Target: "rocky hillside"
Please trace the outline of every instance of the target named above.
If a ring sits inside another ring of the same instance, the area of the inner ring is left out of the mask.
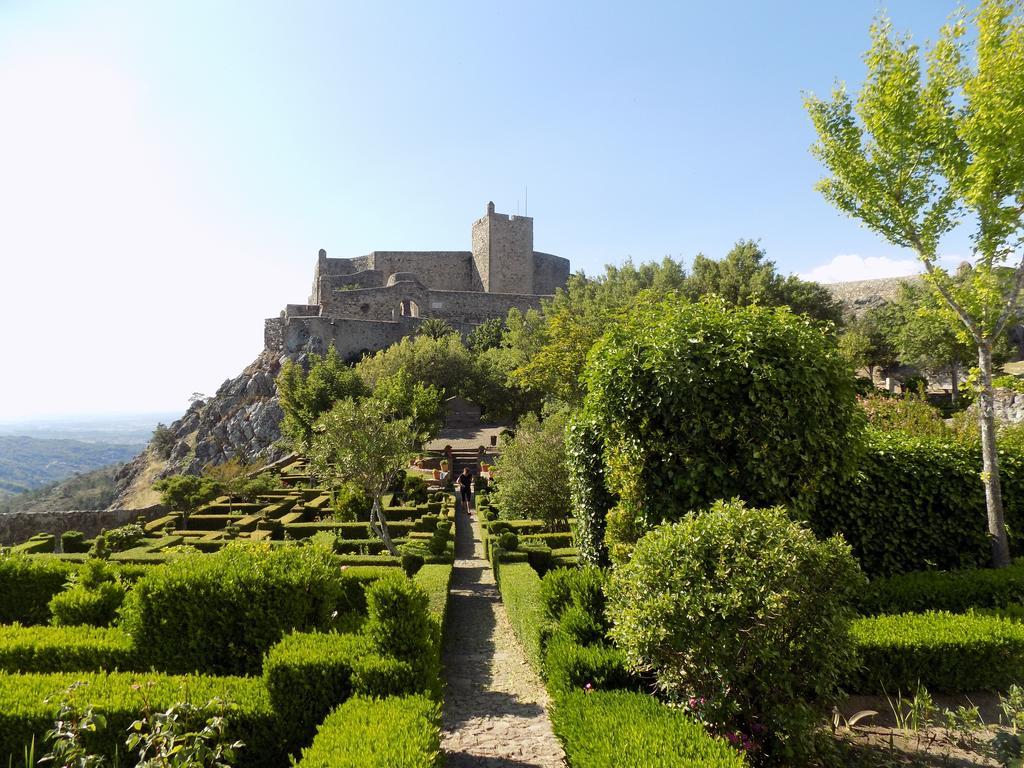
[[[286,452],[275,445],[280,437],[279,424],[283,416],[276,395],[275,379],[285,358],[278,354],[265,351],[238,376],[224,382],[213,397],[195,402],[181,418],[169,425],[174,440],[165,458],[160,458],[153,443],[133,461],[125,465],[118,474],[116,507],[144,507],[159,500],[151,488],[153,482],[166,475],[182,473],[197,473],[210,464],[219,464],[236,456],[247,462],[276,460]]]
[[[899,292],[899,288],[902,283],[914,283],[920,281],[921,276],[912,276],[893,278],[886,278],[823,284],[842,305],[845,313],[857,315],[891,301],[895,300]]]

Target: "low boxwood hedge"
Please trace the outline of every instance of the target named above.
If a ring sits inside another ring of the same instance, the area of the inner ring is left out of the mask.
[[[709,735],[701,725],[691,720],[680,710],[667,707],[649,695],[624,691],[569,692],[556,697],[551,716],[553,729],[563,742],[569,764],[574,768],[619,768],[623,766],[643,766],[647,768],[740,768],[747,764],[741,755],[722,740]]]
[[[290,732],[295,732],[300,743],[331,710],[348,699],[353,693],[352,673],[356,660],[367,652],[365,639],[358,635],[352,634],[294,632],[287,635],[271,648],[263,664],[263,677],[272,705]]]
[[[1004,690],[1011,684],[1024,682],[1024,624],[1001,618],[969,614],[957,615],[944,612],[929,612],[921,614],[905,614],[858,619],[852,624],[851,631],[861,659],[861,667],[845,687],[855,693],[910,691],[922,685],[932,692],[965,692],[981,690]]]
[[[134,669],[134,646],[130,637],[120,629],[85,626],[23,626],[15,625],[0,625],[0,672],[65,672]]]
[[[541,579],[533,568],[526,562],[518,563],[502,563],[495,571],[502,599],[508,613],[510,622],[526,653],[528,660],[538,674],[542,673],[542,631],[545,624],[544,610],[541,595]]]
[[[229,739],[241,739],[247,745],[237,753],[237,765],[241,768],[275,768],[287,762],[280,722],[274,712],[262,681],[254,678],[162,675],[158,673],[92,673],[77,672],[57,674],[0,674],[0,764],[6,765],[9,759],[20,766],[24,748],[34,740],[38,756],[46,732],[52,728],[62,701],[71,701],[79,711],[90,705],[105,716],[106,724],[95,732],[85,734],[85,745],[90,751],[112,758],[116,753],[125,754],[125,737],[129,725],[140,716],[146,706],[153,710],[165,709],[184,700],[200,706],[215,698],[229,705],[226,709]]]
[[[351,699],[341,706],[322,723],[312,744],[303,751],[298,766],[302,768],[442,768],[445,760],[440,750],[440,713],[438,705],[425,696],[410,696],[373,699],[359,697]]]
[[[70,573],[75,569],[75,565],[53,557],[31,557],[22,554],[10,553],[0,556],[0,623],[45,624],[49,619],[49,602],[53,596],[62,591]]]
[[[128,595],[122,609],[122,624],[133,637],[142,663],[169,672],[181,673],[197,671],[224,674],[259,673],[264,653],[290,630],[330,630],[338,612],[350,610],[361,600],[362,586],[340,569],[332,554],[315,547],[273,547],[262,544],[232,544],[214,555],[191,554],[180,557],[142,577]]]
[[[1017,560],[1011,567],[1000,569],[970,569],[951,571],[930,571],[914,572],[872,580],[864,592],[859,607],[865,615],[892,614],[936,610],[963,612],[973,608],[1002,608],[1012,604],[1024,603],[1024,561]]]
[[[614,690],[618,689],[641,690],[644,684],[642,680],[631,672],[622,653],[611,645],[581,645],[560,634],[555,634],[546,645],[544,663],[548,687],[553,692],[566,692],[588,690]]]

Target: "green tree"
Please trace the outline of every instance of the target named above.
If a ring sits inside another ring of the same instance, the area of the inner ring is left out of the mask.
[[[416,334],[426,336],[435,340],[457,333],[453,327],[445,320],[438,318],[426,318],[420,324],[416,330]]]
[[[281,432],[289,439],[297,452],[304,453],[311,443],[313,425],[322,414],[329,410],[335,401],[348,397],[361,397],[368,392],[354,368],[344,364],[333,345],[324,358],[311,353],[308,362],[308,370],[298,363],[289,360],[284,363],[276,380],[278,396],[284,415],[281,425]]]
[[[993,346],[1017,311],[1024,270],[1021,247],[1024,234],[1024,23],[1021,0],[983,0],[973,16],[977,34],[967,35],[968,19],[962,15],[942,29],[936,43],[922,56],[909,37],[894,34],[890,20],[881,19],[871,27],[872,45],[866,56],[867,78],[854,99],[839,85],[828,100],[810,96],[805,101],[819,139],[812,150],[831,174],[817,186],[828,201],[892,243],[913,250],[925,266],[930,285],[958,318],[976,350],[979,370],[979,415],[988,524],[995,567],[1007,566],[1009,559],[996,440],[993,384]],[[965,218],[973,224],[974,263],[967,278],[959,282],[937,264],[940,239]],[[1012,278],[1006,281],[1001,267],[1013,263]]]
[[[470,334],[467,340],[468,347],[476,354],[480,354],[488,350],[502,346],[505,324],[501,318],[492,318],[477,326]]]
[[[511,348],[518,350],[521,361],[512,374],[515,382],[524,389],[542,393],[545,400],[573,405],[581,402],[584,392],[580,377],[589,351],[611,323],[615,323],[629,312],[642,291],[653,301],[683,286],[685,274],[680,264],[666,257],[661,263],[646,263],[636,267],[630,260],[620,267],[606,266],[604,275],[591,279],[581,273],[571,276],[565,289],[559,289],[551,300],[544,303],[542,315],[510,315],[508,319],[509,332],[505,337]]]
[[[876,368],[885,368],[898,363],[897,354],[890,341],[892,321],[891,307],[887,304],[877,307],[872,307],[861,314],[848,319],[845,323],[844,331],[840,338],[840,350],[844,352],[857,368],[863,367],[867,369],[869,378],[873,381]],[[855,336],[845,342],[843,338],[850,332]]]
[[[399,369],[393,376],[378,379],[371,397],[373,403],[392,418],[406,418],[410,419],[417,443],[427,442],[435,436],[443,423],[444,407],[442,392],[435,386],[414,380],[413,376],[405,369]]]
[[[794,313],[802,314],[838,325],[842,323],[841,307],[826,288],[816,283],[804,281],[792,275],[784,277],[777,272],[774,262],[767,259],[764,251],[755,240],[740,240],[723,259],[717,261],[698,254],[695,258],[690,274],[683,287],[684,294],[693,301],[710,294],[718,295],[734,306],[757,304],[765,306],[789,306]]]
[[[278,480],[270,472],[259,473],[260,466],[244,462],[237,457],[232,458],[218,465],[209,465],[203,469],[202,477],[211,480],[228,498],[229,514],[233,512],[233,502],[238,501],[244,503],[253,503],[262,495],[278,487]]]
[[[628,321],[612,326],[591,353],[586,369],[587,393],[583,412],[598,431],[605,484],[619,501],[608,514],[606,535],[612,560],[626,560],[632,544],[649,528],[705,508],[717,499],[739,498],[755,505],[786,504],[811,498],[840,477],[854,457],[862,417],[855,406],[853,376],[836,348],[836,340],[813,319],[792,314],[787,308],[733,307],[718,296],[709,296],[694,304],[677,297],[635,309]]]
[[[197,510],[217,497],[221,492],[219,485],[211,479],[192,475],[172,475],[156,482],[153,487],[161,496],[161,503],[172,511],[181,511],[183,518],[182,528],[187,530],[189,517]]]
[[[527,414],[518,424],[513,437],[503,439],[502,451],[495,465],[500,479],[494,495],[495,503],[503,518],[510,519],[538,518],[545,521],[549,530],[554,531],[562,527],[570,514],[568,476],[565,457],[565,436],[568,414],[562,412],[549,415],[542,423],[535,414]]]
[[[335,487],[347,482],[356,484],[373,498],[370,516],[371,528],[392,555],[398,554],[389,532],[381,500],[382,496],[392,485],[413,452],[413,436],[412,419],[393,419],[369,399],[358,401],[348,398],[339,401],[317,421],[309,456],[313,474]]]

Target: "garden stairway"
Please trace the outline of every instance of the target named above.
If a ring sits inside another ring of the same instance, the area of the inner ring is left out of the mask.
[[[456,556],[450,592],[444,653],[446,687],[443,711],[442,749],[446,752],[447,768],[563,768],[565,760],[561,745],[554,735],[546,710],[548,699],[543,684],[531,668],[510,624],[489,565],[482,557],[482,544],[468,515],[460,511],[456,520]]]

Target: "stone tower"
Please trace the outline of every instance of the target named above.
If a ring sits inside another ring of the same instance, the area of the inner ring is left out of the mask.
[[[534,257],[533,252],[533,218],[495,213],[494,203],[489,201],[485,216],[475,221],[472,227],[472,249],[475,289],[492,293],[533,294]]]

